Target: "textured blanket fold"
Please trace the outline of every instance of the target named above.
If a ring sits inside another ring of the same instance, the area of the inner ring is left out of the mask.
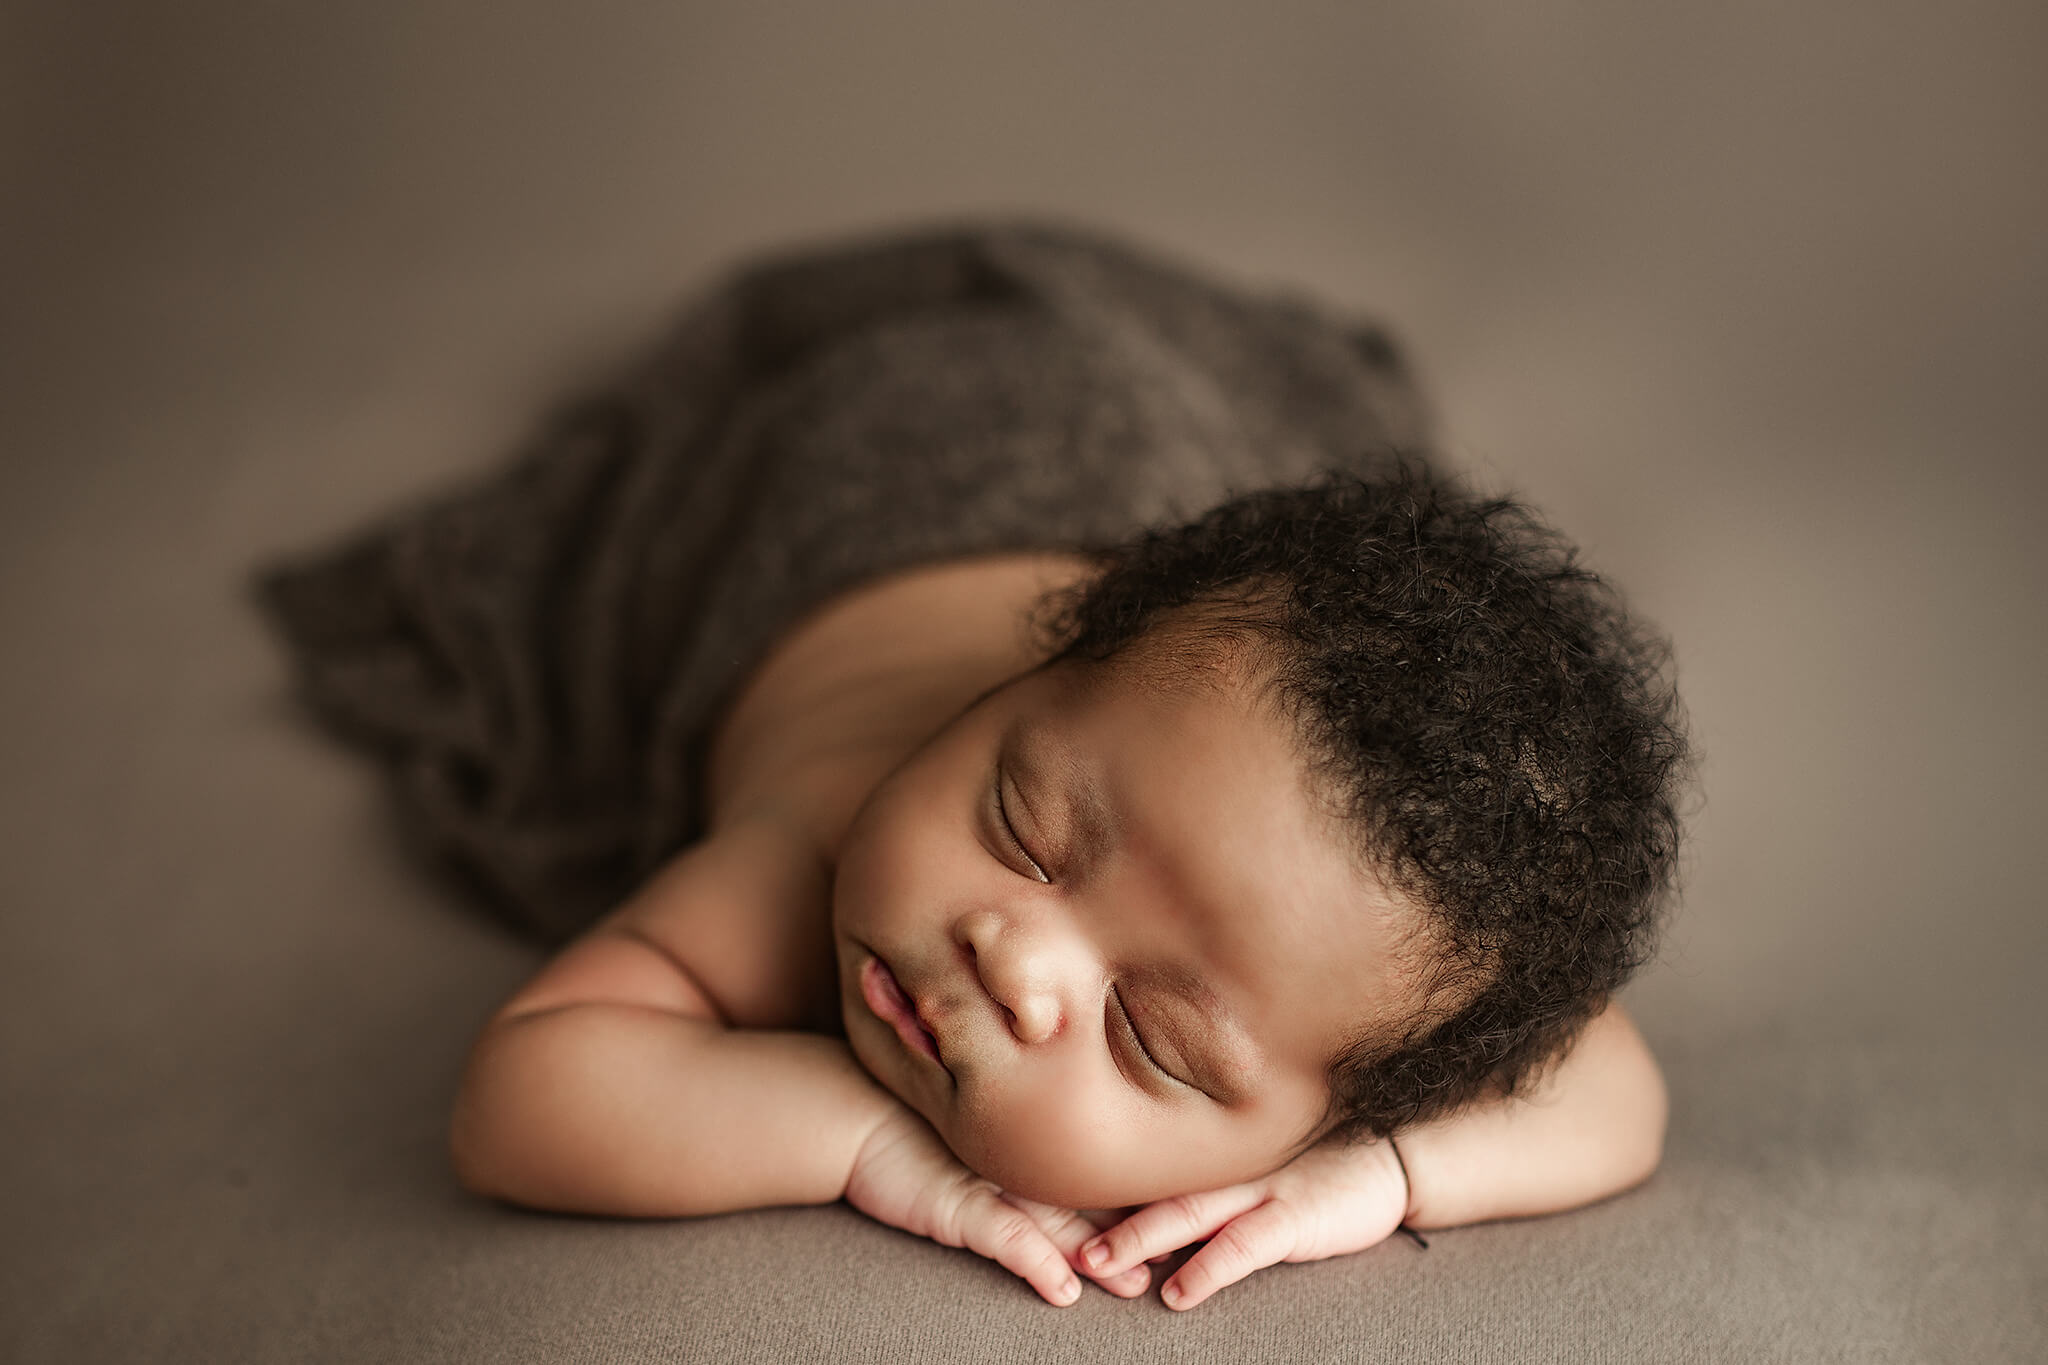
[[[328,549],[261,569],[258,597],[292,653],[302,695],[334,729],[382,756],[416,842],[471,875],[506,920],[553,942],[582,928],[703,826],[702,769],[717,714],[782,631],[807,608],[865,579],[932,559],[1023,548],[1086,550],[1123,539],[1142,526],[1192,517],[1236,492],[1300,480],[1325,467],[1362,468],[1425,443],[1422,407],[1381,330],[1293,295],[1251,295],[1121,239],[1037,221],[996,221],[866,237],[759,258],[722,277],[634,371],[564,410],[508,468]]]

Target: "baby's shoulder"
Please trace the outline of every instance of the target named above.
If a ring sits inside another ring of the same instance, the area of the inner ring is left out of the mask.
[[[1037,664],[1042,651],[1029,626],[1032,610],[1047,591],[1070,584],[1093,567],[1078,556],[1033,552],[938,562],[872,580],[822,603],[783,634],[737,691],[711,732],[705,783],[710,827],[765,812],[804,822],[830,857],[852,816],[875,785],[941,726],[986,689]]]

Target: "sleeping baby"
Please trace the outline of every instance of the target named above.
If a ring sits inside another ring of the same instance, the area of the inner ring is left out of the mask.
[[[1421,404],[1384,332],[1314,300],[1247,290],[1098,231],[996,220],[793,249],[747,264],[702,297],[641,366],[569,411],[514,467],[262,580],[314,710],[388,765],[406,832],[480,885],[502,916],[558,951],[483,1027],[453,1104],[453,1166],[468,1189],[533,1208],[664,1218],[842,1199],[887,1224],[997,1260],[1051,1302],[1147,1292],[1155,1267],[1200,1244],[1159,1288],[1180,1309],[1267,1265],[1351,1253],[1408,1230],[1574,1208],[1644,1180],[1660,1158],[1666,1103],[1658,1070],[1613,995],[1646,956],[1673,880],[1688,752],[1662,646],[1527,508],[1474,494],[1433,464]]]
[[[451,1125],[456,1170],[470,1190],[543,1209],[667,1217],[843,1199],[883,1222],[996,1259],[1056,1305],[1074,1302],[1083,1276],[1122,1296],[1145,1292],[1154,1258],[1206,1239],[1160,1292],[1181,1309],[1265,1265],[1357,1252],[1396,1231],[1571,1208],[1641,1182],[1658,1162],[1666,1108],[1658,1069],[1611,994],[1641,959],[1671,876],[1683,742],[1655,648],[1560,541],[1516,504],[1476,499],[1413,463],[1377,479],[1335,475],[1246,495],[1095,557],[998,555],[921,567],[834,598],[777,645],[720,725],[709,830],[514,994],[477,1041]]]

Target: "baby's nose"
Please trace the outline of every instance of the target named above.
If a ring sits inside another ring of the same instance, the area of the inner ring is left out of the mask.
[[[1086,972],[1079,946],[1045,920],[1029,925],[992,913],[972,916],[963,921],[958,938],[984,990],[1003,1010],[1013,1035],[1024,1044],[1038,1044],[1057,1037],[1065,1026],[1070,1000],[1077,993],[1077,974]]]
[[[1028,991],[1019,992],[1012,1003],[1006,1005],[1013,1034],[1022,1042],[1029,1044],[1041,1043],[1057,1035],[1061,1027],[1062,1013],[1058,1000],[1052,992],[1044,990]]]

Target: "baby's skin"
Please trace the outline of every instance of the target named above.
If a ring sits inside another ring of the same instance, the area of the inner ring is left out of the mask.
[[[497,1012],[478,1041],[456,1103],[450,1145],[468,1188],[533,1207],[630,1216],[678,1216],[843,1199],[884,1223],[995,1259],[1056,1305],[1075,1302],[1086,1279],[1127,1298],[1147,1291],[1153,1263],[1205,1242],[1162,1286],[1162,1300],[1182,1310],[1264,1266],[1362,1251],[1394,1232],[1568,1209],[1639,1183],[1659,1160],[1666,1100],[1654,1061],[1619,1007],[1606,1009],[1538,1086],[1375,1143],[1322,1143],[1328,1060],[1361,1033],[1401,1026],[1418,1011],[1417,910],[1385,886],[1318,804],[1287,722],[1229,670],[1159,676],[1096,664],[1042,665],[1013,627],[1039,591],[1078,564],[1023,557],[936,567],[856,593],[794,632],[737,703],[714,748],[711,831],[546,966]]]

